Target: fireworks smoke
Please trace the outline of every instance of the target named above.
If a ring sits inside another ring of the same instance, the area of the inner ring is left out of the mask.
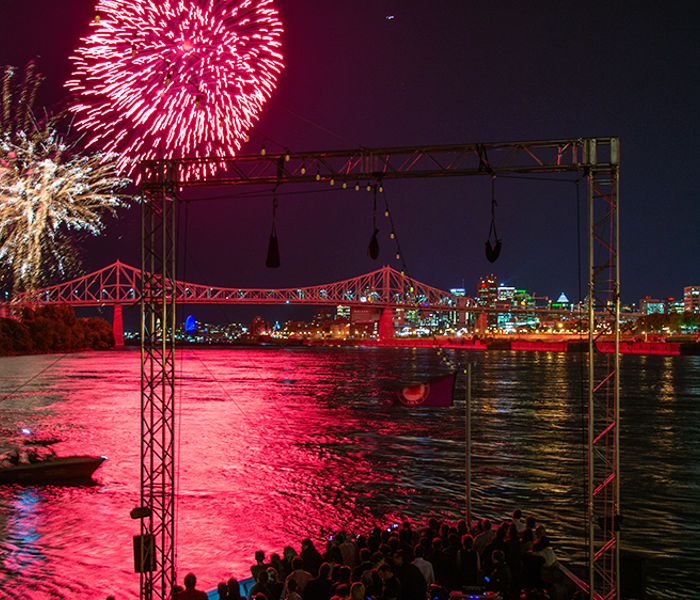
[[[238,150],[266,100],[270,97],[283,64],[279,50],[282,27],[271,0],[99,0],[97,7],[99,18],[92,23],[93,32],[76,52],[73,76],[65,85],[78,97],[71,110],[78,116],[77,129],[89,132],[91,146],[119,155],[118,169],[133,174],[139,160],[201,156],[232,156]]]
[[[3,114],[0,131],[0,270],[13,279],[13,292],[39,288],[55,274],[65,274],[76,261],[76,256],[68,234],[69,230],[86,232],[95,235],[103,229],[102,214],[114,212],[125,201],[113,191],[127,184],[128,180],[117,176],[113,159],[102,154],[83,156],[76,153],[57,132],[54,118],[46,118],[40,123],[35,120],[32,108],[33,99],[41,79],[29,64],[22,85],[13,84],[14,70],[8,66],[3,73]]]

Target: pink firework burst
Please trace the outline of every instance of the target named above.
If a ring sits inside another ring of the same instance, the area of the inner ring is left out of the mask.
[[[74,71],[66,86],[77,98],[71,109],[77,116],[77,128],[88,133],[89,145],[119,156],[118,169],[127,174],[133,174],[140,160],[234,155],[274,88],[283,65],[280,53],[282,26],[271,0],[99,0],[96,8],[99,16],[92,24],[93,30],[73,57]]]

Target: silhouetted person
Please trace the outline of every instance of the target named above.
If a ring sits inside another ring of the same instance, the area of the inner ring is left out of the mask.
[[[351,585],[350,591],[350,600],[366,600],[366,592],[365,587],[361,582],[356,582]]]
[[[469,534],[465,534],[462,538],[462,544],[463,548],[458,555],[458,563],[462,585],[472,587],[480,586],[480,581],[479,574],[481,570],[480,556],[474,548],[474,540],[473,536]]]
[[[249,592],[249,598],[254,598],[261,594],[268,600],[274,600],[270,597],[270,593],[268,587],[269,578],[266,570],[261,570],[258,574],[256,582],[251,588]]]
[[[227,600],[228,598],[228,588],[226,583],[224,582],[220,582],[217,587],[218,599],[219,600]]]
[[[353,581],[361,581],[363,573],[373,568],[373,564],[371,560],[371,554],[368,548],[362,548],[359,553],[360,561],[360,565],[354,568],[353,575]]]
[[[391,567],[387,563],[381,565],[378,571],[383,583],[382,592],[380,596],[381,600],[400,600],[401,596],[401,584],[397,577],[394,574]]]
[[[492,560],[493,554],[496,550],[502,551],[506,557],[506,563],[507,561],[507,555],[508,547],[505,540],[507,533],[506,525],[501,525],[495,532],[494,536],[484,549],[482,556],[482,569],[485,573],[489,573],[493,568]]]
[[[482,519],[481,523],[481,532],[475,537],[474,544],[474,549],[482,556],[485,548],[495,535],[492,529],[492,522],[488,519]]]
[[[298,585],[295,579],[289,578],[286,584],[286,594],[288,600],[303,600],[298,590]]]
[[[372,569],[369,573],[368,581],[365,584],[365,591],[368,598],[378,598],[381,596],[383,588],[383,581],[379,573],[379,569]],[[365,572],[365,576],[367,575]]]
[[[323,562],[323,558],[320,552],[315,547],[311,539],[306,537],[302,542],[302,550],[300,554],[304,562],[304,566],[305,570],[312,574],[313,577],[317,577],[319,573],[319,568]]]
[[[285,581],[285,586],[289,583],[290,579],[294,579],[296,581],[298,588],[298,594],[303,595],[306,584],[313,578],[311,574],[304,569],[304,560],[299,556],[295,556],[292,561],[292,571]]]
[[[285,563],[281,558],[279,554],[273,553],[270,557],[270,563],[272,567],[276,569],[278,575],[278,579],[283,582],[286,578],[291,572],[291,565]]]
[[[258,550],[255,554],[256,565],[251,566],[251,572],[252,576],[257,583],[258,579],[258,576],[261,571],[267,570],[268,567],[272,566],[271,564],[267,564],[264,562],[265,554],[263,550]]]
[[[432,564],[424,558],[424,547],[420,544],[416,544],[414,551],[415,558],[413,564],[419,569],[425,580],[428,587],[435,583],[435,576]]]
[[[521,540],[523,540],[523,536],[527,530],[532,531],[533,539],[533,544],[536,539],[535,533],[536,525],[536,518],[533,516],[528,516],[525,520],[525,528],[520,534]]]
[[[520,584],[524,590],[533,588],[542,589],[546,586],[541,577],[541,569],[545,562],[544,558],[533,553],[532,549],[534,540],[534,530],[529,528],[522,532],[522,541],[524,553],[522,559],[522,574]]]
[[[308,581],[304,590],[304,600],[327,600],[330,596],[330,590],[333,582],[330,580],[331,567],[329,563],[323,563],[320,567],[318,577],[315,578]]]
[[[394,556],[394,562],[393,571],[395,575],[399,580],[401,584],[401,600],[425,600],[426,597],[427,583],[422,573],[419,568],[408,560],[410,556],[405,550],[399,549]]]
[[[510,568],[515,589],[522,589],[521,583],[522,573],[523,545],[520,539],[516,524],[512,522],[508,528],[506,539],[508,550],[506,554],[506,560]]]
[[[344,565],[339,568],[338,573],[338,577],[336,581],[331,585],[330,591],[331,595],[340,595],[338,590],[345,585],[349,588],[351,583],[352,571],[350,567]],[[304,598],[306,598],[306,594],[304,594]]]
[[[515,526],[517,530],[518,534],[519,534],[524,530],[526,526],[525,522],[522,517],[522,511],[519,509],[515,509],[513,512],[512,522]]]
[[[268,577],[268,591],[269,589],[268,597],[272,600],[280,600],[284,589],[284,583],[280,579],[276,569],[273,567],[268,567],[267,571]]]
[[[505,561],[505,554],[500,550],[494,550],[492,557],[493,569],[488,577],[486,584],[487,589],[493,591],[500,592],[505,599],[512,598],[512,581],[510,569]]]
[[[208,600],[208,595],[204,592],[195,589],[196,583],[196,576],[192,573],[188,573],[184,579],[185,589],[177,594],[176,600]]]
[[[459,573],[456,561],[449,552],[443,550],[442,538],[438,537],[433,540],[433,552],[429,559],[433,566],[435,576],[436,584],[445,589],[451,591],[461,588]]]
[[[237,579],[233,578],[230,578],[227,583],[228,593],[228,600],[243,600],[243,596],[240,593],[240,585]]]

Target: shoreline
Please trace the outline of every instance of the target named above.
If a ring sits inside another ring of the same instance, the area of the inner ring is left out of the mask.
[[[562,339],[563,336],[545,336],[539,335],[526,338],[519,336],[507,339],[503,336],[479,338],[425,338],[382,340],[326,339],[305,339],[307,338],[277,340],[273,338],[265,338],[224,341],[177,341],[176,347],[215,347],[219,348],[232,347],[334,347],[425,348],[456,349],[488,351],[565,352],[588,353],[590,347],[586,338]],[[620,353],[670,356],[687,355],[700,355],[700,341],[639,341],[628,339],[620,341]],[[596,343],[596,349],[602,353],[614,353],[614,340],[603,339]],[[129,340],[125,346],[138,346],[135,340]]]

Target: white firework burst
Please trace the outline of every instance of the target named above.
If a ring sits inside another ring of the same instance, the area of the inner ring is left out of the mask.
[[[75,253],[68,234],[71,230],[97,235],[104,229],[104,214],[114,214],[117,208],[126,205],[125,197],[116,193],[130,181],[117,175],[113,158],[102,154],[82,156],[63,140],[55,128],[55,121],[49,118],[41,125],[32,118],[31,107],[21,102],[13,102],[6,67],[3,91],[3,114],[12,118],[3,118],[0,131],[0,267],[13,281],[14,293],[39,287],[55,274],[64,274],[75,261]],[[13,104],[19,104],[22,110],[12,110]]]

